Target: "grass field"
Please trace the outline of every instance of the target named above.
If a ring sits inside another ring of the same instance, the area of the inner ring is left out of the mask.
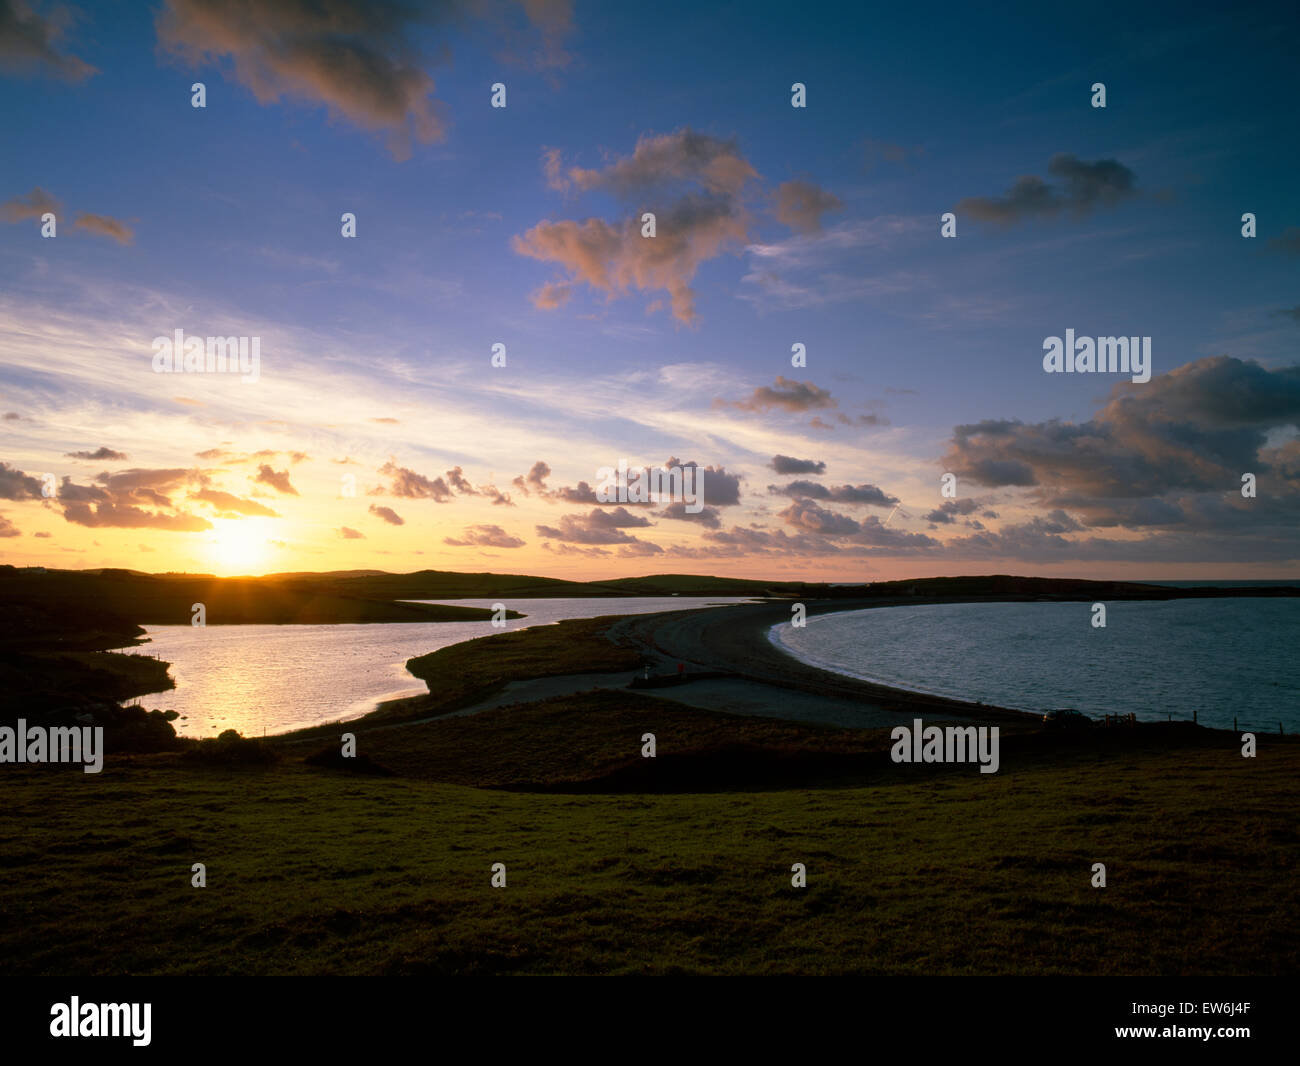
[[[380,777],[304,764],[305,755],[338,745],[339,726],[269,742],[282,761],[268,767],[202,765],[191,750],[110,758],[98,776],[60,767],[4,766],[6,817],[0,825],[0,971],[10,974],[821,973],[927,974],[1280,974],[1300,971],[1300,740],[1261,735],[1258,758],[1244,759],[1232,734],[1163,724],[1059,734],[1019,725],[1004,730],[1001,771],[985,776],[972,767],[896,766],[887,760],[888,731],[838,729],[702,711],[643,693],[605,690],[415,724],[353,723],[360,753],[397,776]],[[418,659],[434,713],[521,676],[635,668],[634,655],[602,639],[608,617],[493,636]],[[641,735],[656,733],[658,758],[640,757]],[[190,887],[192,863],[207,865],[207,888]],[[807,888],[791,887],[792,864],[807,864]],[[1108,887],[1091,888],[1093,863],[1106,864]],[[505,863],[507,887],[491,887],[491,865]]]
[[[266,771],[183,770],[170,755],[113,761],[101,775],[8,768],[0,851],[3,966],[6,973],[946,973],[1269,974],[1297,972],[1299,747],[1279,741],[1248,761],[1233,750],[1191,749],[1137,759],[1125,754],[1083,757],[1072,765],[933,776],[861,788],[662,795],[546,795],[503,792],[397,778],[364,778],[287,763]],[[1107,863],[1108,888],[1089,887],[1093,862]],[[208,888],[189,887],[193,862],[207,864]],[[807,863],[808,888],[789,886],[794,862]],[[493,862],[507,865],[507,888],[489,887]]]

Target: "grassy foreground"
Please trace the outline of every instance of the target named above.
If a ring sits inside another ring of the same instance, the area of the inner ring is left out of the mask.
[[[211,766],[184,751],[110,757],[99,776],[61,767],[0,767],[6,813],[0,828],[0,971],[7,974],[830,973],[917,974],[1272,974],[1300,972],[1300,741],[1261,735],[1258,758],[1242,759],[1234,736],[1188,726],[1093,730],[1071,737],[1022,727],[1004,731],[1001,771],[985,776],[971,767],[898,767],[888,763],[886,731],[852,731],[707,712],[635,692],[574,694],[475,715],[392,726],[381,718],[353,724],[361,753],[398,776],[366,776],[303,763],[304,755],[339,741],[337,726],[269,743],[282,760],[269,766]],[[629,667],[628,653],[602,638],[608,617],[488,637],[416,660],[436,712],[518,677]],[[657,733],[658,758],[639,757],[642,732]],[[1108,888],[1091,888],[1092,863],[1106,863]],[[190,887],[192,863],[207,865],[207,888]],[[793,863],[807,864],[807,888],[791,887]],[[491,887],[491,865],[506,864],[507,888]]]
[[[1300,747],[1278,740],[1247,761],[1232,748],[1197,748],[1147,756],[1091,755],[1070,764],[887,781],[872,787],[665,795],[553,795],[493,791],[412,779],[359,777],[286,763],[265,771],[183,767],[170,755],[111,760],[102,773],[6,767],[7,816],[0,827],[0,945],[5,973],[937,973],[1276,974],[1300,970],[1297,805],[1300,795]],[[1091,863],[1107,863],[1108,888],[1089,887]],[[189,887],[193,862],[207,864],[208,888]],[[789,886],[793,862],[807,863],[808,888]],[[507,888],[489,887],[493,862],[507,864]]]

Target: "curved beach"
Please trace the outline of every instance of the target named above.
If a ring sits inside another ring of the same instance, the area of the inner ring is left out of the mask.
[[[680,699],[686,688],[707,684],[718,692],[720,710],[727,710],[727,679],[773,687],[772,700],[785,701],[791,689],[823,701],[852,702],[863,712],[882,712],[889,717],[915,714],[996,721],[1034,721],[1038,716],[1011,709],[931,695],[863,681],[806,664],[773,643],[768,636],[771,627],[790,620],[791,603],[782,601],[626,618],[614,624],[606,635],[617,644],[637,649],[657,664],[660,671],[671,674],[681,662],[689,673],[727,674],[655,693],[669,699]],[[869,608],[914,605],[922,601],[915,598],[806,601],[808,616]]]

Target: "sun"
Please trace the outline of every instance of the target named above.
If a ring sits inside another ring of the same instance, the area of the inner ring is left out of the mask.
[[[250,518],[241,520],[219,519],[214,521],[214,531],[208,535],[207,553],[213,564],[215,572],[225,576],[261,574],[264,570],[273,548],[269,538],[270,532],[263,519]]]

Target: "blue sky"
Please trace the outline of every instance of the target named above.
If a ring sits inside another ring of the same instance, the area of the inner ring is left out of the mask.
[[[1297,13],[1287,4],[1202,12],[1192,7],[869,11],[858,5],[477,3],[410,5],[290,2],[28,5],[3,0],[0,39],[5,151],[0,160],[0,382],[4,555],[25,563],[254,572],[338,567],[492,569],[593,576],[675,570],[848,579],[993,570],[1108,576],[1289,575],[1296,563],[1300,207],[1295,194]],[[621,458],[654,465],[671,457],[715,470],[718,491],[701,521],[575,505],[563,492]],[[191,335],[262,337],[260,382],[152,374],[150,340],[180,327]],[[1153,380],[1043,373],[1042,343],[1065,333],[1152,337]],[[803,494],[773,468],[775,454],[826,464]],[[622,232],[647,209],[664,224],[652,247]],[[37,192],[57,203],[58,237],[41,237]],[[1025,175],[1041,180],[1047,211],[1009,192]],[[43,498],[31,486],[48,472],[73,489]],[[454,466],[479,490],[438,489]],[[956,500],[940,497],[940,474],[958,473]],[[957,213],[957,239],[939,237],[939,216]],[[357,214],[357,239],[340,237],[342,212]],[[1246,470],[1260,478],[1256,498],[1235,488]],[[792,82],[807,85],[807,108],[790,107]],[[807,368],[790,366],[792,343],[807,345]],[[212,491],[262,504],[232,511]],[[494,82],[507,85],[507,107],[489,107]],[[191,107],[192,82],[206,84],[207,108]],[[494,342],[508,346],[507,367],[489,365]],[[1107,107],[1091,107],[1092,83],[1106,83]],[[1242,213],[1257,215],[1258,236],[1241,237]],[[357,496],[339,493],[346,472],[358,477]],[[83,212],[112,222],[74,228]]]

